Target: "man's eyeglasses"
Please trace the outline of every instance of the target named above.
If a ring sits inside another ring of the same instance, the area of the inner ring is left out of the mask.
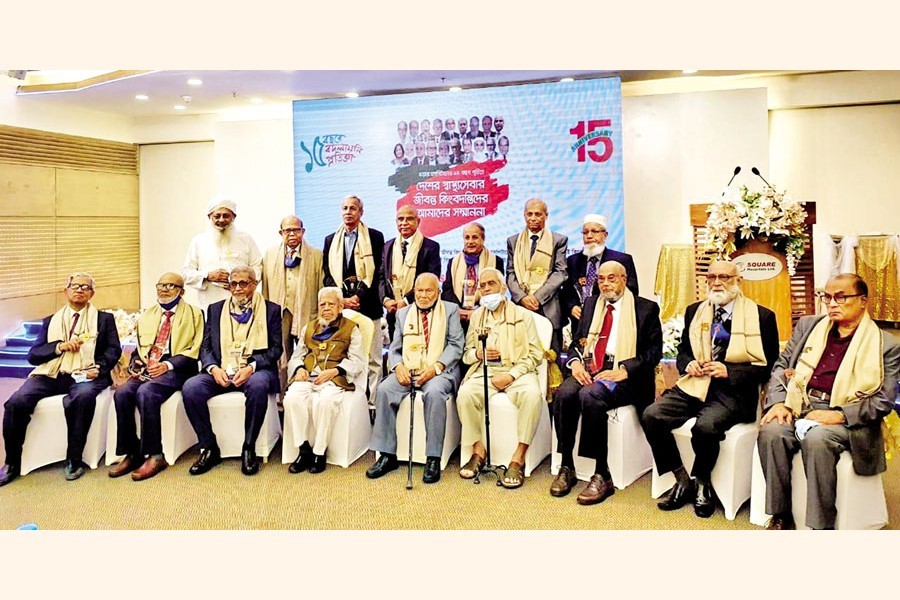
[[[232,289],[245,289],[255,284],[255,281],[232,281],[228,283],[228,287]]]
[[[281,229],[281,233],[283,234],[292,235],[298,235],[302,234],[305,230],[304,228],[288,228],[286,229]]]
[[[823,292],[816,293],[816,297],[824,304],[830,304],[832,300],[838,305],[842,305],[846,302],[848,298],[859,297],[864,296],[864,294],[846,294],[840,293],[833,295]]]
[[[183,286],[178,284],[172,283],[165,283],[161,284],[156,284],[157,291],[170,291],[183,288]]]
[[[93,289],[92,285],[88,284],[77,284],[73,283],[68,285],[68,288],[77,291],[81,291],[83,292],[88,291],[92,291]]]
[[[586,235],[590,233],[595,234],[606,234],[608,230],[602,229],[583,229],[582,232],[583,235]],[[501,148],[505,145],[501,144]]]
[[[723,283],[727,283],[731,280],[738,276],[734,275],[718,274],[707,274],[706,276],[707,282],[712,283],[718,281],[722,281]]]

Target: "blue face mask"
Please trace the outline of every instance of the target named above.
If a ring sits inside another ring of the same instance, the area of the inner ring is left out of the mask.
[[[166,303],[159,302],[160,307],[165,311],[173,310],[177,305],[180,301],[182,297],[180,295],[170,302]]]
[[[480,304],[485,307],[489,310],[492,311],[499,307],[499,306],[503,300],[503,296],[499,293],[495,293],[482,296],[480,300]]]

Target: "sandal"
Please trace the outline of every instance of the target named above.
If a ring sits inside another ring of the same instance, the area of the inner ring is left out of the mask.
[[[521,487],[524,482],[524,471],[525,465],[515,462],[511,462],[507,468],[501,481],[502,486],[508,489],[513,489]],[[508,483],[506,479],[510,479],[513,481]]]
[[[466,464],[460,469],[459,474],[462,479],[472,479],[479,473],[486,463],[486,458],[473,453],[472,455]],[[464,470],[471,472],[471,474],[463,474]]]

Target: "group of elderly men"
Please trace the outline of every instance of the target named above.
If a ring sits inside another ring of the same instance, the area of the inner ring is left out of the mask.
[[[841,452],[850,450],[857,473],[872,474],[886,470],[880,423],[892,408],[900,361],[900,347],[867,316],[867,283],[852,273],[832,277],[819,295],[828,316],[802,317],[780,357],[775,313],[742,295],[738,266],[718,260],[707,269],[708,298],[688,306],[676,363],[682,379],[656,399],[654,373],[663,353],[658,304],[640,297],[632,257],[605,247],[606,219],[596,214],[584,218],[582,251],[566,258],[567,238],[546,228],[547,204],[536,198],[524,204],[525,230],[507,239],[508,266],[484,247],[485,229],[477,222],[463,229],[464,249],[449,262],[441,285],[439,245],[421,234],[417,212],[406,206],[397,211],[398,237],[385,243],[383,234],[362,224],[363,201],[351,195],[342,202],[342,226],[326,239],[322,253],[305,242],[303,223],[294,215],[281,220],[282,241],[262,255],[249,236],[233,228],[236,205],[218,198],[207,207],[211,228],[193,238],[182,273],[162,274],[156,286],[158,302],[141,316],[127,381],[115,391],[120,462],[109,470],[110,477],[150,478],[167,467],[161,448],[160,406],[180,388],[187,414],[199,440],[200,452],[189,473],[203,474],[222,461],[207,402],[216,395],[237,390],[247,397],[241,471],[250,476],[261,468],[254,447],[266,414],[269,395],[284,390],[285,419],[291,421],[298,454],[288,471],[322,473],[332,427],[347,394],[366,392],[377,410],[370,447],[380,455],[365,474],[374,480],[398,468],[396,412],[411,386],[418,387],[424,402],[426,454],[423,482],[438,482],[449,398],[457,398],[463,445],[472,451],[458,475],[475,479],[485,466],[484,395],[504,392],[517,409],[517,445],[499,482],[510,489],[523,485],[526,453],[535,433],[544,399],[536,371],[546,356],[532,314],[548,318],[554,331],[550,349],[560,355],[562,327],[570,320],[573,333],[566,360],[570,375],[557,390],[551,409],[562,462],[549,493],[562,498],[575,488],[575,431],[582,426],[578,455],[595,460],[595,473],[577,495],[579,505],[600,504],[615,492],[607,460],[607,410],[627,405],[637,407],[659,474],[674,473],[676,483],[657,506],[670,511],[691,503],[698,517],[711,517],[717,501],[710,479],[725,432],[735,424],[756,421],[761,388],[766,388],[758,449],[767,485],[766,507],[772,529],[792,528],[790,481],[791,455],[801,451],[809,485],[807,525],[826,529],[835,526],[836,463]],[[0,472],[0,487],[19,476],[25,431],[38,400],[62,393],[69,432],[65,474],[70,481],[84,474],[82,454],[98,394],[111,385],[111,371],[122,352],[112,316],[93,307],[94,280],[79,272],[66,280],[67,305],[44,321],[39,339],[28,355],[36,370],[6,402],[3,426],[7,463]],[[690,474],[684,466],[671,432],[695,416],[690,440],[696,456]],[[382,381],[380,320],[385,314],[391,335],[387,377]],[[203,311],[183,301],[185,285],[197,288]],[[133,416],[140,412],[140,433]]]

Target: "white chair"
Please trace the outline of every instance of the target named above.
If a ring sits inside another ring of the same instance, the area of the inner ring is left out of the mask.
[[[870,476],[860,476],[853,470],[852,457],[849,452],[842,452],[837,464],[837,479],[836,502],[837,515],[835,527],[840,530],[870,530],[883,528],[888,522],[888,515],[881,474]],[[806,525],[807,483],[801,454],[798,450],[792,461],[791,474],[792,512],[797,529],[809,529]],[[757,448],[754,446],[750,522],[764,527],[771,516],[765,512],[766,485]]]
[[[752,456],[759,428],[758,420],[751,423],[741,423],[730,428],[725,434],[725,438],[720,444],[719,456],[711,474],[711,484],[723,507],[727,520],[734,520],[739,508],[750,498],[751,486]],[[672,431],[686,471],[691,471],[695,457],[691,444],[691,430],[697,419],[692,417],[682,426]],[[658,498],[668,491],[675,483],[675,476],[671,473],[659,476],[654,461],[651,485],[651,493],[654,498]]]
[[[163,453],[168,465],[174,465],[179,456],[199,442],[197,436],[191,425],[186,413],[181,391],[175,391],[161,406],[161,428]],[[109,466],[121,460],[123,456],[116,454],[117,426],[115,402],[111,402],[109,410],[106,449],[106,465]],[[140,424],[139,412],[135,408],[135,417],[139,432]]]
[[[64,395],[57,395],[44,398],[38,402],[27,429],[22,452],[21,473],[24,475],[42,466],[65,460],[67,447],[67,426],[62,402]],[[97,395],[96,406],[83,453],[82,460],[92,469],[97,469],[106,447],[107,420],[113,393],[112,388],[107,388]]]
[[[514,452],[518,444],[517,431],[517,409],[505,393],[499,392],[490,397],[489,406],[491,426],[491,459],[494,464],[504,464]],[[547,407],[542,405],[538,424],[533,439],[526,452],[525,477],[530,476],[534,470],[551,452],[552,427]],[[535,313],[531,313],[542,345],[545,351],[550,348],[553,328],[549,320]],[[546,399],[548,370],[547,360],[543,360],[538,367],[537,372],[542,398]],[[460,457],[460,464],[464,465],[472,455],[472,445],[461,446]]]
[[[225,458],[241,456],[245,434],[244,422],[246,397],[243,392],[234,391],[212,397],[208,402],[211,423],[222,457]],[[255,452],[264,462],[268,462],[268,458],[281,435],[281,427],[277,409],[278,394],[269,394],[266,412],[260,433],[256,441]]]
[[[608,410],[608,465],[614,485],[621,491],[653,468],[652,453],[640,423],[636,408],[632,404]],[[577,479],[588,481],[595,472],[595,460],[576,455],[574,460]],[[553,452],[551,458],[551,474],[557,475],[561,464],[561,455],[557,450],[557,438],[553,435]],[[579,446],[581,424],[579,419],[575,440],[576,453]]]
[[[355,388],[354,392],[345,396],[338,415],[335,420],[326,452],[326,462],[332,464],[347,468],[368,450],[372,429],[366,392],[368,373],[367,365],[353,381]],[[342,315],[356,323],[361,332],[366,364],[375,332],[372,320],[358,312],[344,308]],[[292,463],[297,457],[299,445],[295,440],[291,419],[285,414],[284,438],[282,445],[282,464]],[[286,411],[291,409],[285,406]]]
[[[444,442],[441,455],[441,470],[445,469],[450,457],[459,445],[461,438],[461,426],[455,397],[447,397],[447,415],[445,429]],[[424,406],[424,402],[418,391],[414,411],[413,452],[413,462],[422,464],[426,462]],[[401,462],[409,460],[409,395],[406,395],[399,405],[396,424],[397,446],[397,457]]]

